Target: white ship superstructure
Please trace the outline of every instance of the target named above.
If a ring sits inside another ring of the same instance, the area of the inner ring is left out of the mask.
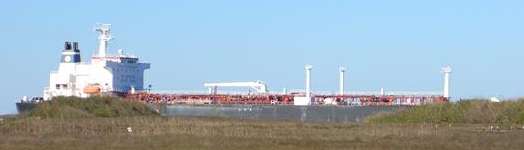
[[[124,54],[123,50],[118,50],[118,55],[107,55],[108,46],[108,42],[112,39],[111,35],[110,24],[100,24],[96,30],[100,33],[97,53],[92,58],[90,63],[85,63],[81,61],[80,50],[77,42],[65,42],[64,48],[58,70],[50,73],[49,86],[44,89],[44,99],[48,100],[56,96],[68,96],[87,97],[104,93],[125,93],[144,90],[144,71],[150,68],[150,63],[139,62],[139,57]]]

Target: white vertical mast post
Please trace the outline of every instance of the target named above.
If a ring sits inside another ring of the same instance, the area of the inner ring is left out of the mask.
[[[341,66],[340,68],[339,66],[339,95],[344,95],[344,75],[346,71],[346,69],[345,68]]]
[[[306,87],[305,91],[306,97],[311,97],[311,75],[312,65],[307,65],[305,66],[306,76]]]
[[[448,98],[450,97],[450,93],[449,95],[450,89],[450,74],[452,71],[451,67],[448,65],[442,68],[442,72],[444,75],[444,80],[443,93],[443,97]]]
[[[98,57],[106,57],[107,48],[108,46],[108,41],[112,39],[111,33],[110,30],[111,24],[98,24],[96,31],[100,33],[99,37],[98,38],[99,41],[98,46]]]

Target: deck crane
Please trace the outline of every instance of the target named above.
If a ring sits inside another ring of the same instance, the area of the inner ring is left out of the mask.
[[[258,93],[267,93],[268,91],[267,85],[262,81],[256,81],[252,82],[232,82],[214,83],[204,83],[204,86],[208,88],[210,93],[210,94],[217,93],[217,88],[220,87],[247,87],[253,89]]]

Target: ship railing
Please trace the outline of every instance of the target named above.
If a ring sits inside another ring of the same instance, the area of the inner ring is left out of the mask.
[[[188,95],[206,95],[213,94],[208,91],[196,90],[193,91],[189,90],[152,90],[154,91],[150,91],[150,93],[163,94],[169,94]],[[259,95],[272,94],[270,95],[277,94],[282,94],[280,93],[272,92],[260,93],[252,91],[217,91],[216,94],[233,95]]]
[[[232,95],[273,95],[296,94],[301,94],[305,93],[304,90],[290,90],[285,93],[283,92],[273,92],[259,93],[251,91],[230,91],[224,90],[222,91],[217,91],[216,95],[217,94]],[[408,96],[441,96],[443,92],[437,91],[385,91],[383,95],[392,96],[399,96],[403,95]],[[154,90],[150,93],[165,94],[169,94],[190,95],[210,95],[209,91],[195,90]],[[353,95],[357,96],[362,95],[382,95],[381,91],[348,91],[343,93],[346,95]],[[331,91],[312,91],[312,95],[339,95],[339,93]]]
[[[385,95],[398,96],[402,95],[411,96],[438,96],[442,95],[442,91],[384,91],[384,93],[383,94],[379,91],[373,91],[369,90],[371,91],[344,91],[344,95],[353,95],[357,96],[361,95]],[[312,91],[313,96],[314,95],[337,95],[341,94],[339,92],[331,91]],[[287,93],[297,93],[304,94],[306,90],[298,89],[295,89],[287,91]]]
[[[421,96],[435,96],[442,95],[442,92],[438,91],[384,91],[384,93],[383,94],[379,91],[347,91],[349,92],[344,92],[344,95],[389,95],[396,96],[402,95]],[[330,94],[334,94],[336,93],[332,93]]]

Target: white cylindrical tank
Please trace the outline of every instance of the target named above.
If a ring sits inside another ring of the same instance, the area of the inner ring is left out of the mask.
[[[450,74],[452,71],[451,67],[449,65],[444,67],[443,66],[442,71],[444,75],[444,79],[443,92],[443,97],[448,98],[450,97]]]

